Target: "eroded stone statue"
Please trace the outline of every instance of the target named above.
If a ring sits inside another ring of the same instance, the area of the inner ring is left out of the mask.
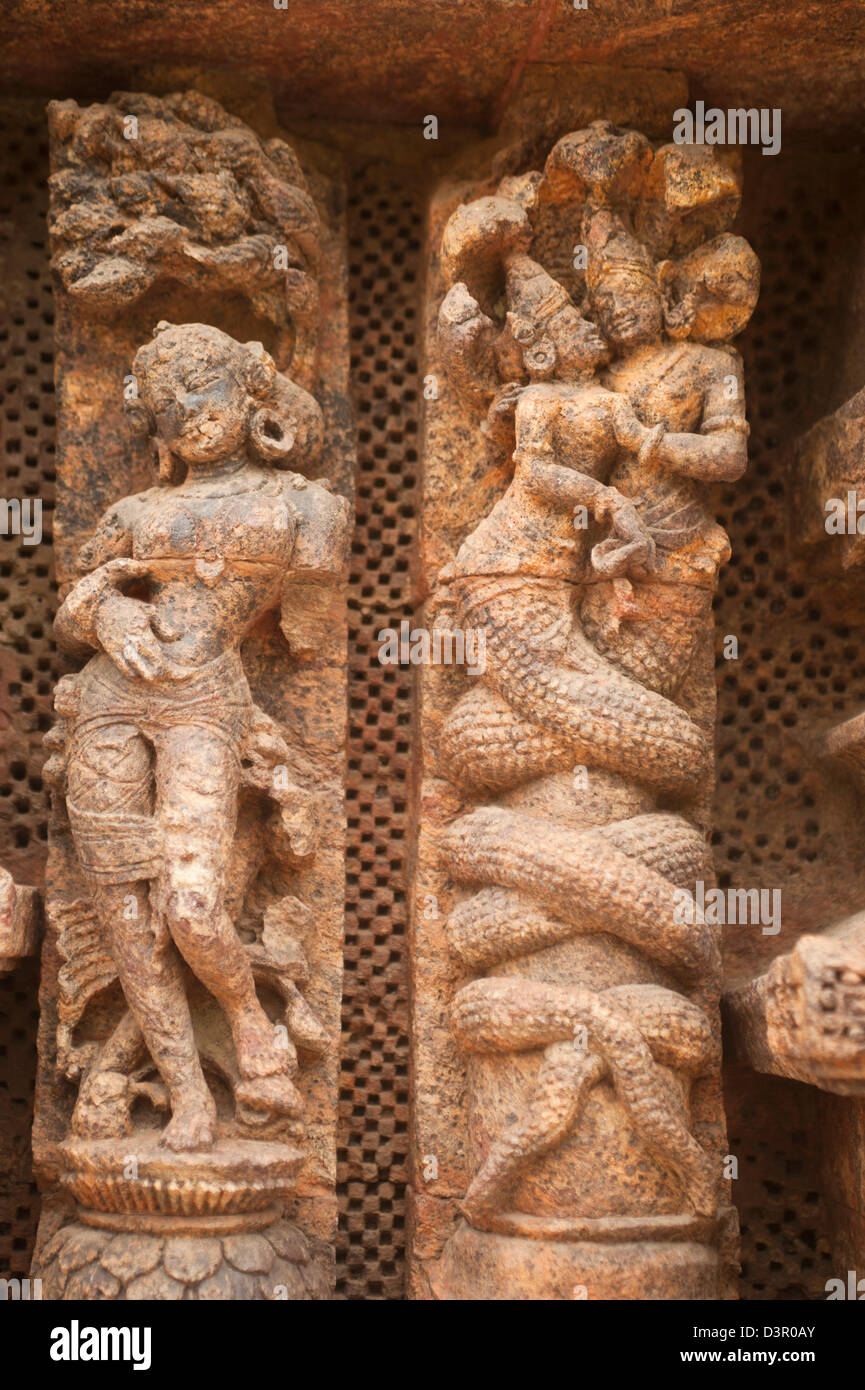
[[[563,1278],[591,1287],[590,1297],[618,1296],[657,1261],[694,1296],[717,1297],[716,1251],[729,1260],[731,1211],[722,1180],[723,1127],[716,1094],[720,1058],[718,941],[699,916],[689,925],[676,915],[676,892],[711,874],[702,805],[711,780],[711,719],[694,688],[697,662],[710,632],[712,595],[729,543],[711,514],[706,485],[742,475],[747,431],[741,363],[726,341],[745,325],[756,301],[760,268],[747,243],[725,231],[735,212],[728,166],[667,146],[655,152],[642,136],[599,122],[558,142],[542,172],[504,179],[496,194],[458,207],[444,231],[441,268],[450,287],[440,308],[439,331],[448,374],[470,410],[482,411],[490,461],[513,472],[503,494],[440,574],[438,602],[456,608],[460,623],[486,632],[486,671],[441,720],[437,757],[443,773],[475,804],[441,829],[441,861],[459,889],[447,930],[453,954],[476,978],[455,991],[452,1030],[467,1059],[469,1152],[474,1174],[460,1206],[463,1214],[430,1280],[439,1297],[491,1296],[554,1297]],[[545,268],[567,226],[585,248],[585,276],[567,286]],[[615,1248],[627,1235],[646,1244],[622,1267]]]
[[[284,605],[284,629],[293,642],[299,617],[293,610],[299,580],[321,584],[340,575],[348,526],[346,502],[293,469],[313,464],[322,433],[319,409],[309,394],[279,376],[260,344],[240,344],[207,325],[160,326],[134,359],[140,393],[131,411],[136,427],[154,434],[186,473],[183,480],[122,500],[107,512],[78,558],[82,575],[57,614],[57,638],[74,656],[95,652],[79,675],[63,678],[55,701],[65,724],[66,805],[77,851],[91,889],[101,942],[121,982],[127,1009],[85,1067],[72,1124],[76,1135],[104,1137],[129,1131],[130,1079],[148,1056],[166,1090],[171,1116],[159,1142],[175,1150],[208,1149],[218,1134],[217,1109],[202,1068],[184,977],[184,964],[219,1004],[229,1025],[238,1068],[232,1084],[239,1122],[248,1114],[297,1117],[301,1103],[292,1079],[298,1045],[316,1051],[328,1042],[295,985],[303,954],[285,925],[278,949],[294,958],[282,981],[286,1005],[284,1037],[264,1010],[256,989],[255,968],[278,970],[278,957],[266,962],[268,942],[244,946],[231,913],[231,865],[241,784],[259,785],[277,808],[288,855],[309,854],[314,848],[314,796],[292,776],[292,753],[273,721],[253,704],[239,652],[240,644],[261,616]],[[80,1015],[76,960],[69,950],[68,1010]]]
[[[88,895],[71,899],[56,891],[51,915],[59,928],[58,1066],[79,1088],[66,1139],[59,1149],[65,1185],[96,1224],[127,1230],[131,1212],[149,1212],[147,1230],[196,1235],[195,1219],[225,1217],[216,1235],[273,1222],[273,1201],[289,1193],[301,1156],[302,1100],[295,1083],[299,1055],[313,1061],[334,1044],[301,991],[309,976],[302,937],[315,926],[310,909],[291,891],[293,875],[317,852],[316,773],[302,747],[253,701],[239,648],[254,628],[273,612],[296,659],[325,644],[328,600],[344,569],[350,506],[324,483],[306,477],[321,448],[322,415],[312,396],[279,373],[260,343],[240,343],[207,324],[160,325],[133,362],[138,394],[129,405],[132,427],[155,437],[164,481],[109,508],[78,556],[80,575],[57,613],[57,638],[70,655],[89,658],[79,673],[61,679],[55,701],[63,723],[53,732],[47,776],[68,822]]]
[[[57,639],[79,668],[58,684],[45,776],[52,795],[34,1156],[44,1198],[34,1262],[47,1298],[327,1298],[334,1282],[335,1139],[344,872],[345,571],[352,471],[339,195],[309,147],[300,156],[284,138],[264,95],[245,105],[253,124],[198,90],[158,95],[122,91],[95,105],[51,103],[50,231],[56,307],[59,497],[55,552],[60,594]]]

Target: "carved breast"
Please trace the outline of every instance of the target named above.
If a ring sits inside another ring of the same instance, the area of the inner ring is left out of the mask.
[[[239,561],[283,568],[290,558],[297,527],[296,511],[280,494],[255,493],[221,497],[168,496],[148,512],[135,528],[133,540],[134,558],[153,559],[224,561]]]

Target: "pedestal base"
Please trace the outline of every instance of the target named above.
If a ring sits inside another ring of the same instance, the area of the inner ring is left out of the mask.
[[[97,1213],[153,1215],[178,1219],[233,1216],[262,1211],[291,1194],[303,1156],[301,1151],[288,1145],[234,1139],[221,1141],[206,1151],[176,1153],[160,1145],[158,1131],[140,1133],[125,1139],[72,1139],[58,1147],[61,1184],[85,1210]]]
[[[692,1240],[627,1240],[604,1244],[586,1241],[551,1241],[479,1231],[461,1221],[429,1275],[433,1295],[440,1300],[574,1300],[717,1300],[725,1297],[723,1261],[714,1247]]]
[[[234,1139],[222,1140],[206,1151],[177,1154],[161,1146],[158,1132],[142,1132],[122,1140],[72,1139],[57,1147],[56,1160],[61,1185],[77,1202],[77,1216],[51,1237],[38,1255],[34,1274],[42,1278],[44,1299],[195,1300],[302,1300],[330,1298],[333,1281],[333,1253],[328,1244],[311,1239],[282,1218],[283,1201],[291,1196],[303,1153],[293,1146]]]
[[[279,1219],[265,1229],[219,1236],[197,1231],[187,1217],[182,1234],[158,1234],[138,1231],[112,1231],[75,1221],[63,1227],[45,1246],[32,1273],[43,1280],[44,1300],[258,1300],[326,1300],[331,1296],[333,1255],[327,1245],[318,1246],[287,1222]]]

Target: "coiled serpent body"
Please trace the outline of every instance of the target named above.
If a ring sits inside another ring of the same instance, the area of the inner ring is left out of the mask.
[[[650,796],[685,799],[707,774],[709,753],[703,733],[683,709],[601,657],[579,628],[572,589],[528,580],[523,590],[485,578],[456,577],[452,590],[463,622],[486,631],[485,678],[454,707],[442,730],[440,752],[447,776],[476,797],[496,795],[510,805],[481,805],[451,823],[442,836],[442,857],[452,878],[469,894],[454,909],[446,926],[451,949],[472,970],[493,972],[459,989],[452,1008],[452,1027],[460,1047],[468,1054],[542,1053],[528,1107],[494,1141],[462,1204],[469,1221],[482,1227],[501,1206],[520,1171],[573,1132],[592,1087],[610,1082],[641,1144],[667,1172],[677,1176],[686,1206],[700,1217],[716,1213],[719,1185],[716,1163],[689,1131],[686,1098],[690,1080],[711,1072],[719,1062],[719,1036],[702,1004],[711,998],[719,973],[718,948],[710,927],[677,911],[677,889],[691,887],[705,866],[703,835],[681,814],[656,810],[591,826],[560,817],[560,799],[544,814],[544,789],[552,775],[583,763],[588,777],[611,774]],[[521,976],[520,961],[565,941],[595,934],[615,937],[659,966],[683,991],[650,982],[600,989]],[[519,789],[534,788],[531,803],[519,804]],[[628,636],[632,646],[643,640],[636,629]]]

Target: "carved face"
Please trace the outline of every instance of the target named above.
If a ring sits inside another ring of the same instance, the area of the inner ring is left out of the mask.
[[[142,397],[152,412],[157,434],[176,456],[189,465],[232,459],[243,449],[247,437],[250,408],[248,389],[243,377],[240,364],[219,353],[194,351],[197,344],[187,351],[179,350],[151,365],[142,384]]]
[[[680,318],[690,337],[698,343],[731,339],[745,328],[757,303],[760,279],[759,261],[746,240],[741,237],[725,234],[717,236],[677,262],[666,262],[662,278],[673,306],[672,315]]]
[[[553,377],[563,380],[576,379],[593,372],[610,357],[609,349],[593,323],[584,318],[573,305],[567,304],[553,314],[538,322],[510,313],[507,320],[509,332],[521,355],[522,365],[532,380],[545,380]]]
[[[609,267],[591,292],[590,299],[594,315],[603,334],[615,348],[630,348],[652,341],[660,335],[663,324],[663,304],[660,290],[646,275],[636,272],[631,268]]]
[[[592,372],[610,357],[609,349],[594,324],[583,317],[575,307],[568,304],[547,320],[544,329],[544,338],[553,351],[555,375],[564,380],[580,376],[587,371]],[[524,357],[531,376],[532,364],[527,353]]]

